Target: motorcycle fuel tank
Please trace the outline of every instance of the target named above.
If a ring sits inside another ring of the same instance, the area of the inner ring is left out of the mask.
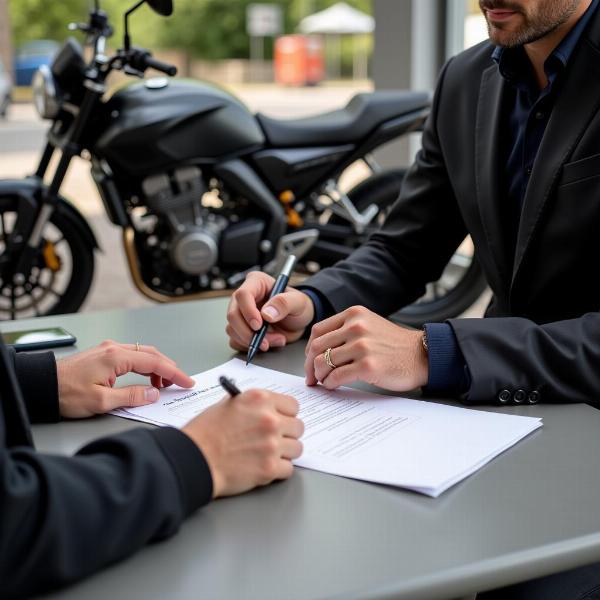
[[[264,145],[264,136],[254,117],[242,103],[230,94],[208,83],[182,79],[169,80],[165,78],[156,78],[134,83],[121,88],[108,100],[105,107],[108,118],[93,147],[93,153],[108,160],[112,167],[131,174],[142,174],[164,170],[183,162],[211,163],[223,156],[237,155]]]

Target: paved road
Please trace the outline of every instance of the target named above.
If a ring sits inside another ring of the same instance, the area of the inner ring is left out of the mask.
[[[48,122],[44,122],[38,117],[32,104],[15,104],[10,107],[7,120],[0,120],[0,159],[6,159],[5,154],[28,152],[39,150],[43,147],[46,131],[48,127]]]

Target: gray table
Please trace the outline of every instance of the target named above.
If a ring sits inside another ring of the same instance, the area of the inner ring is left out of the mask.
[[[585,405],[557,406],[506,408],[508,412],[544,417],[544,427],[436,500],[396,489],[298,469],[291,480],[235,498],[220,500],[194,514],[175,538],[146,548],[130,558],[56,595],[62,599],[165,598],[172,600],[199,598],[263,599],[366,598],[450,598],[600,560],[600,412]],[[223,329],[226,301],[215,300],[134,310],[54,317],[4,325],[3,330],[18,329],[24,325],[59,324],[77,334],[79,350],[109,338],[121,341],[153,343],[172,356],[191,374],[225,362],[231,355]],[[90,439],[134,427],[134,423],[107,416],[85,421],[34,427],[35,439],[40,450],[69,453]],[[256,363],[291,373],[302,374],[303,344],[296,345],[261,356]]]

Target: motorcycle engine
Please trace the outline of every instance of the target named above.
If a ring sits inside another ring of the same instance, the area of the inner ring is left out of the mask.
[[[245,271],[263,263],[265,219],[253,209],[252,205],[239,197],[231,197],[218,185],[209,188],[200,169],[194,166],[180,167],[171,173],[161,173],[147,177],[141,183],[142,196],[136,204],[142,208],[140,226],[136,228],[136,242],[142,278],[146,284],[154,290],[168,296],[183,295],[210,290],[220,290],[232,286]]]
[[[221,233],[228,225],[227,219],[202,208],[200,200],[207,189],[202,179],[200,170],[195,167],[184,167],[175,171],[171,178],[166,174],[153,175],[145,179],[142,184],[147,207],[158,216],[166,218],[171,232],[169,243],[169,252],[172,263],[183,273],[196,276],[208,273],[217,263],[219,256],[219,241]]]

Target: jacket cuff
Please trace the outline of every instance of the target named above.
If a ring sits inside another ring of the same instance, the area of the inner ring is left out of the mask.
[[[188,436],[179,430],[171,427],[164,427],[150,431],[150,432],[172,466],[177,476],[179,483],[185,515],[186,517],[200,507],[210,502],[213,494],[213,479],[207,462],[201,451]]]
[[[429,394],[445,394],[455,395],[463,393],[469,386],[470,382],[467,366],[451,326],[446,323],[431,323],[424,326],[427,338],[429,375],[427,387],[423,390]]]
[[[314,308],[314,316],[312,321],[308,325],[305,330],[303,337],[309,338],[312,327],[317,323],[336,313],[329,302],[323,294],[312,288],[301,286],[296,288],[309,297],[313,304]]]
[[[56,361],[53,352],[45,352],[41,353],[14,353],[14,360],[15,371],[23,396],[29,417],[31,422],[56,422],[60,420],[58,385]]]

